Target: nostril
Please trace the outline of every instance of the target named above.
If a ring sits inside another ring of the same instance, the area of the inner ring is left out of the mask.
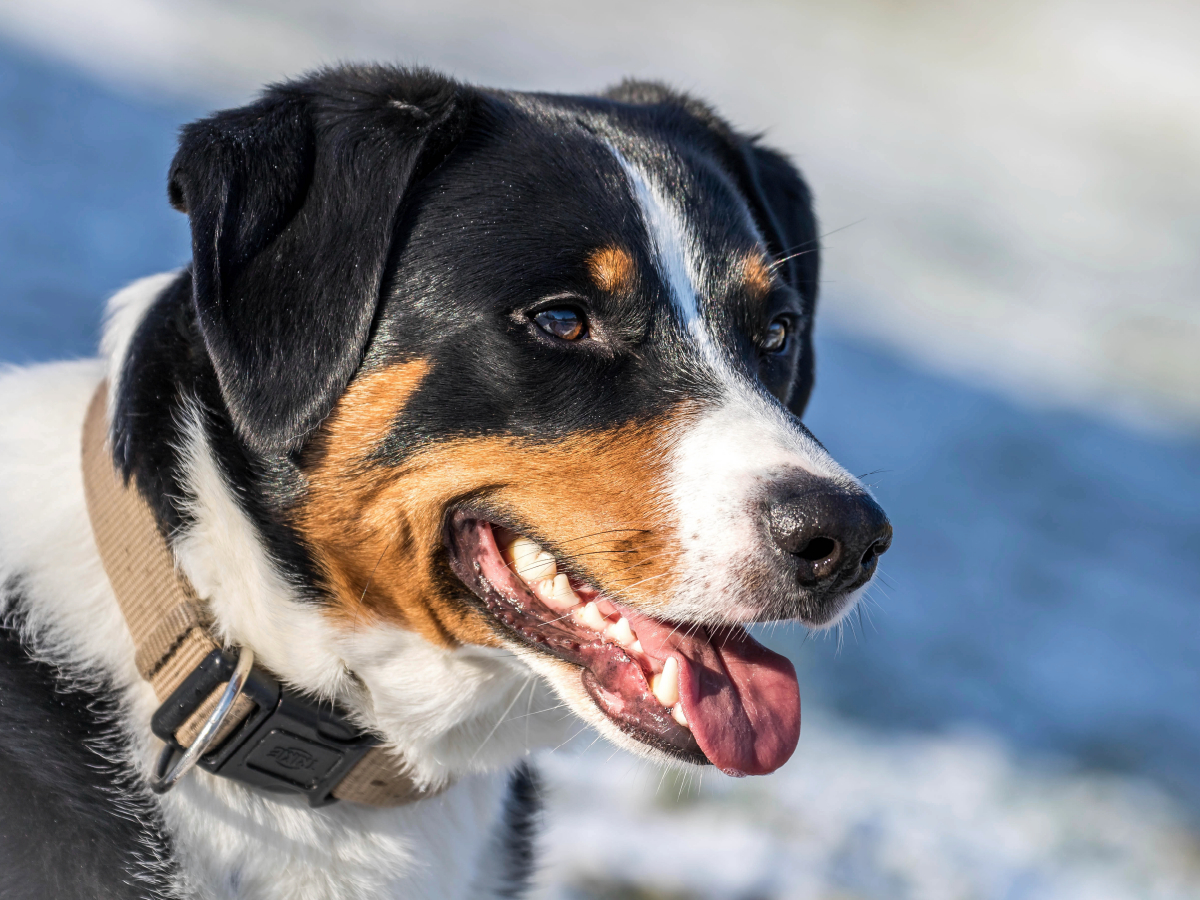
[[[881,552],[880,545],[878,541],[868,547],[861,560],[861,565],[863,569],[868,569],[874,564]]]
[[[817,562],[832,557],[838,549],[838,543],[833,539],[823,536],[818,536],[810,541],[795,554],[806,561]]]
[[[888,523],[884,536],[876,539],[868,547],[861,559],[861,568],[869,574],[873,569],[879,557],[889,549],[891,544],[891,527]]]
[[[802,583],[813,583],[827,578],[834,574],[841,563],[843,552],[841,543],[835,539],[824,536],[819,536],[809,540],[794,554],[799,560],[803,560],[800,579]]]

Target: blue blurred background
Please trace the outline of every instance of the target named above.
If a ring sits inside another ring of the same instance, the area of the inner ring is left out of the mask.
[[[1196,380],[1197,242],[1179,258],[1162,249],[1200,232],[1200,198],[1200,157],[1185,159],[1195,122],[1151,175],[1136,173],[1137,153],[1128,152],[1126,181],[1049,186],[1021,176],[1019,191],[963,166],[962,157],[990,153],[990,165],[1006,171],[1002,151],[979,143],[957,122],[906,115],[904,130],[925,129],[929,145],[950,145],[958,159],[908,171],[899,163],[915,148],[864,137],[862,117],[892,107],[883,81],[852,96],[826,69],[817,82],[752,81],[755,61],[722,45],[723,9],[713,8],[672,38],[674,61],[662,66],[674,82],[720,95],[753,126],[776,128],[811,179],[828,226],[852,226],[830,238],[828,278],[818,332],[818,386],[806,422],[840,462],[866,477],[896,524],[896,541],[863,613],[835,637],[772,629],[768,638],[797,661],[808,711],[853,745],[926,740],[922,747],[952,747],[961,735],[983,736],[1019,772],[1139,786],[1120,815],[1145,817],[1145,828],[1192,832],[1200,810],[1200,409]],[[584,64],[539,31],[529,7],[435,13],[367,4],[233,7],[197,4],[117,4],[106,31],[69,3],[51,3],[43,14],[0,8],[0,213],[0,361],[19,364],[93,354],[105,297],[133,278],[181,265],[188,258],[187,222],[165,202],[165,176],[179,125],[217,106],[245,99],[259,82],[338,56],[434,61],[464,75],[518,87],[599,87],[629,67],[657,75],[654,59],[621,57],[600,31]],[[765,896],[1090,896],[1086,872],[1057,881],[1005,875],[940,881],[922,895],[909,873],[879,883],[861,874],[882,864],[830,855],[824,880],[776,883]],[[1046,191],[1094,222],[1127,210],[1130,230],[1168,235],[1157,256],[1130,261],[1140,238],[1130,236],[1100,270],[1054,240],[1035,242],[1019,217],[1042,218]],[[626,881],[558,858],[553,896],[741,896],[676,874],[661,888],[629,858],[605,863],[632,872]],[[844,79],[865,78],[855,66],[893,22],[904,37],[903,12],[886,4],[861,4],[840,20],[812,12],[822,51]],[[1200,846],[1187,836],[1168,889],[1156,880],[1104,881],[1106,896],[1200,896]],[[988,125],[1015,145],[1046,138],[1004,107],[1036,102],[1016,85],[989,96],[999,121]],[[820,137],[804,137],[806,122],[750,96],[756,91],[829,94],[833,113],[811,98],[805,112]],[[1195,68],[1162,76],[1163,91],[1191,91],[1200,77]],[[946,71],[982,78],[957,52],[937,56]],[[973,21],[1004,39],[1008,25],[976,6]],[[1085,128],[1061,147],[1077,147],[1085,169],[1092,131]],[[916,92],[911,109],[948,103],[944,94]],[[381,42],[388,27],[404,33],[390,54]],[[1174,23],[1193,23],[1184,8],[1164,4]],[[854,163],[835,164],[843,131]],[[1046,283],[1055,289],[1038,299],[1022,287]],[[1174,179],[1173,206],[1155,192]],[[1072,6],[1049,8],[1069,25]],[[862,229],[849,220],[858,212],[874,219]],[[911,67],[930,66],[913,45]],[[563,781],[562,797],[587,790]],[[638,818],[637,804],[610,814]],[[1129,54],[1153,52],[1132,39]],[[1121,117],[1112,103],[1097,116]]]

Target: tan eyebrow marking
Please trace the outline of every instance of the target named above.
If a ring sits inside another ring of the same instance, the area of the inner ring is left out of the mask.
[[[615,246],[601,247],[591,254],[587,261],[589,272],[594,282],[604,291],[613,292],[627,287],[632,283],[634,275],[634,262],[629,253],[623,249]]]
[[[773,284],[772,270],[761,253],[753,250],[742,259],[742,274],[743,280],[749,292],[757,298],[764,297],[770,291]]]

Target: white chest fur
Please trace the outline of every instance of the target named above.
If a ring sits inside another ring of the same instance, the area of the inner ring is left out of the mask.
[[[479,682],[468,715],[462,716],[462,682],[439,689],[459,697],[460,737],[474,735],[471,751],[448,763],[436,753],[456,737],[439,732],[444,711],[419,723],[426,755],[418,768],[434,777],[452,775],[457,782],[442,794],[413,805],[387,810],[340,803],[314,812],[300,800],[272,798],[198,771],[159,801],[176,857],[179,894],[190,897],[305,900],[323,898],[448,898],[489,896],[488,880],[500,869],[494,855],[503,851],[497,840],[511,764],[530,736],[529,722],[497,730],[495,725],[529,682],[509,659],[449,656],[440,662],[448,675],[456,665]],[[88,398],[109,367],[97,360],[16,369],[0,377],[0,583],[19,578],[29,628],[42,652],[81,677],[103,677],[125,696],[137,764],[148,768],[155,751],[147,725],[156,700],[133,666],[133,645],[103,571],[88,524],[80,472],[79,435]],[[269,623],[250,622],[232,629],[250,631]],[[553,705],[529,693],[530,704]],[[548,737],[534,727],[534,741]],[[478,737],[487,734],[485,754]],[[201,576],[202,560],[192,562]]]

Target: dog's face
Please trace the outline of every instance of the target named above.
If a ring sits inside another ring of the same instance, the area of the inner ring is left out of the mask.
[[[817,238],[804,184],[783,159],[736,136],[705,109],[655,88],[633,85],[604,100],[473,93],[428,76],[379,72],[324,75],[252,108],[192,127],[172,173],[173,196],[193,216],[198,317],[235,425],[253,452],[295,473],[281,513],[311,561],[314,585],[334,629],[395,625],[440,646],[482,645],[514,651],[580,714],[620,742],[743,775],[772,771],[791,755],[799,734],[799,694],[792,665],[747,636],[747,623],[796,618],[815,628],[836,621],[853,603],[891,539],[886,516],[797,421],[811,388]],[[233,140],[224,156],[212,150],[214,133]],[[258,159],[238,160],[238,147],[256,150]]]

